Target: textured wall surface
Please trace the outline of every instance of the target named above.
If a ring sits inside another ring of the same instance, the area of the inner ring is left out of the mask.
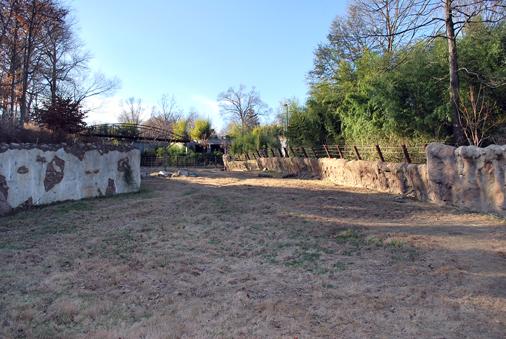
[[[140,186],[140,154],[138,150],[123,147],[84,145],[64,145],[0,144],[0,215],[9,213],[12,209],[52,203],[59,201],[72,200],[139,191]]]
[[[506,146],[491,145],[485,148],[470,146],[456,148],[439,144],[430,144],[427,148],[427,159],[429,191],[429,199],[438,202],[467,208],[475,211],[496,212],[506,216],[506,207],[505,196],[506,190],[505,181],[506,159]]]
[[[506,216],[506,146],[493,145],[483,148],[472,146],[465,146],[457,148],[441,144],[433,143],[426,148],[427,158],[427,164],[420,165],[399,163],[385,163],[379,162],[335,159],[273,158],[261,158],[254,161],[245,162],[233,161],[229,158],[225,158],[226,167],[230,170],[266,169],[304,176],[309,175],[316,176],[343,186],[361,187],[388,193],[408,195],[423,201],[430,201],[440,204],[451,205],[481,212],[493,212]]]

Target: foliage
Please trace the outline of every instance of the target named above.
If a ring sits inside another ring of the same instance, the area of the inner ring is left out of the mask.
[[[321,145],[322,137],[324,129],[323,124],[319,117],[316,113],[314,109],[310,109],[305,107],[294,107],[292,104],[289,114],[289,122],[287,136],[292,146],[311,145]]]
[[[183,139],[187,139],[188,138],[189,130],[189,122],[187,119],[181,118],[174,122],[172,129],[174,135]]]
[[[86,114],[81,108],[80,104],[69,98],[56,97],[54,101],[48,101],[44,103],[43,107],[36,110],[35,115],[35,121],[56,133],[63,134],[76,133],[83,129],[87,125],[84,121]]]
[[[116,133],[121,136],[130,138],[134,138],[138,136],[140,132],[139,133],[138,125],[133,122],[129,122],[123,124],[118,127],[117,128]]]
[[[211,124],[209,120],[202,119],[198,119],[194,121],[194,125],[190,132],[190,137],[194,140],[204,141],[208,140],[211,135],[213,131],[211,127]]]
[[[350,66],[341,68],[338,77],[339,81],[336,87],[343,100],[337,108],[337,114],[341,119],[342,136],[347,143],[365,144],[369,143],[398,143],[413,139],[420,140],[443,139],[447,136],[448,116],[443,113],[446,107],[440,105],[445,102],[446,90],[443,84],[433,80],[438,77],[444,77],[444,70],[440,64],[431,62],[433,53],[437,53],[437,45],[428,48],[421,46],[400,53],[394,57],[405,59],[402,63],[392,69],[388,69],[392,62],[397,62],[389,56],[381,56],[377,54],[367,53],[359,59],[354,70]]]
[[[155,150],[155,155],[158,157],[162,157],[166,155],[173,156],[190,156],[194,154],[194,153],[191,149],[187,149],[183,144],[177,143],[173,144],[166,147],[160,147]]]
[[[329,55],[321,55],[322,50],[317,51],[309,98],[304,107],[291,108],[288,135],[291,145],[317,145],[341,142],[360,144],[381,143],[385,144],[420,143],[449,140],[452,136],[452,107],[450,103],[448,88],[448,53],[446,40],[421,40],[417,42],[388,52],[364,49],[358,54],[344,56],[339,49],[334,51],[332,65],[328,64]],[[489,25],[479,22],[474,22],[467,25],[458,42],[460,57],[461,118],[469,143],[479,144],[492,141],[504,124],[506,114],[506,24]],[[333,48],[331,43],[325,48]],[[329,66],[323,70],[323,64]]]
[[[237,128],[234,132],[238,134],[231,134],[232,142],[230,152],[234,154],[242,154],[248,152],[252,152],[266,147],[269,148],[279,148],[280,144],[279,137],[282,133],[282,127],[275,125],[267,125],[263,126],[258,126],[250,130],[246,131]]]

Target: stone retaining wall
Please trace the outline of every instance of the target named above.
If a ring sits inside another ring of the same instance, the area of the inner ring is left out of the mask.
[[[140,187],[140,151],[131,148],[102,145],[98,146],[91,144],[67,145],[0,144],[0,215],[7,214],[13,209],[52,203],[57,201],[74,200],[138,191]]]
[[[340,185],[367,188],[377,191],[411,196],[423,201],[429,201],[445,205],[451,205],[481,212],[491,212],[506,216],[506,188],[505,184],[506,156],[506,146],[493,145],[483,148],[468,146],[456,148],[451,146],[434,143],[427,146],[427,164],[385,163],[381,162],[334,159],[325,158],[319,159],[293,158],[260,158],[256,160],[245,161],[231,161],[230,157],[224,156],[225,167],[229,170],[254,170],[265,169],[292,174],[305,177],[316,176]]]

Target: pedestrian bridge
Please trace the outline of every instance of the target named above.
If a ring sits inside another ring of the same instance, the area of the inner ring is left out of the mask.
[[[85,136],[95,137],[116,139],[138,141],[167,142],[171,143],[176,142],[189,142],[190,140],[183,136],[175,134],[170,130],[141,124],[121,123],[115,123],[111,124],[101,124],[88,126],[80,133]]]

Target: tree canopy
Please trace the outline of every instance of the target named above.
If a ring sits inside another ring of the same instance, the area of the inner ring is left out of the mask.
[[[347,17],[339,17],[332,23],[327,42],[319,45],[315,51],[314,69],[309,73],[310,87],[308,100],[303,107],[291,107],[288,136],[293,145],[311,145],[340,142],[361,144],[384,143],[421,143],[436,141],[462,142],[456,135],[460,129],[465,143],[480,145],[493,142],[500,142],[501,130],[506,119],[506,24],[500,14],[504,9],[497,1],[481,2],[386,0],[352,0]],[[402,22],[391,27],[393,11],[387,16],[388,9],[405,9],[406,13],[417,13],[422,17],[409,20],[412,15],[402,16]],[[453,16],[451,22],[455,37],[449,37],[448,32],[440,23],[448,22],[448,9]],[[451,47],[451,41],[455,41],[454,52]],[[379,17],[371,17],[375,12]]]

